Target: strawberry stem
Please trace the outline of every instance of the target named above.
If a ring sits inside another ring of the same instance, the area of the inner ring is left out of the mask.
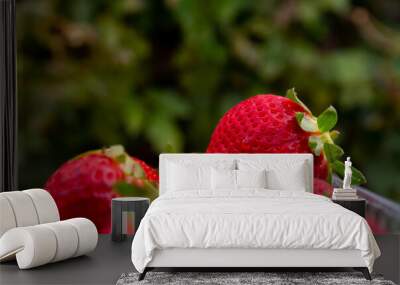
[[[328,172],[327,181],[331,183],[332,173],[333,171],[343,177],[344,175],[344,164],[339,160],[344,154],[343,150],[340,146],[336,145],[334,141],[340,133],[336,130],[332,130],[338,121],[337,110],[332,106],[330,106],[317,117],[314,116],[310,110],[298,97],[293,87],[287,91],[286,97],[301,106],[306,112],[296,112],[296,120],[302,130],[310,134],[308,142],[309,148],[315,156],[323,155],[328,163]],[[360,171],[352,167],[353,171],[352,184],[356,185],[366,183],[366,178]]]

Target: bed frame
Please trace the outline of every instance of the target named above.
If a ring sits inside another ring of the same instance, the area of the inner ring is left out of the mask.
[[[293,249],[240,249],[234,248],[228,249],[194,249],[170,248],[172,249],[156,250],[152,260],[145,269],[139,276],[139,280],[143,280],[147,272],[157,268],[200,268],[204,269],[217,268],[228,268],[240,271],[259,269],[284,268],[288,271],[297,268],[311,268],[309,269],[319,268],[334,269],[340,267],[352,268],[363,273],[364,277],[368,280],[372,279],[359,250],[347,250]]]
[[[216,268],[228,268],[237,271],[244,271],[252,269],[281,268],[289,269],[307,268],[311,269],[318,268],[323,268],[330,269],[346,267],[361,271],[367,280],[371,280],[371,276],[359,250],[299,249],[279,249],[219,248],[200,249],[196,248],[171,248],[169,249],[156,250],[152,260],[145,269],[139,276],[139,280],[143,280],[148,271],[158,268],[183,268],[187,269],[198,268]],[[305,161],[308,169],[308,178],[306,187],[307,191],[312,192],[313,166],[313,156],[310,154],[161,154],[159,163],[160,175],[160,195],[165,194],[167,182],[166,162],[170,161],[186,159],[203,160],[211,161],[213,160],[247,158],[254,157],[254,159],[273,160]]]

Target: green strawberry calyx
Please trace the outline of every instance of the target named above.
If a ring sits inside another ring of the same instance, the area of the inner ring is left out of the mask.
[[[125,176],[124,180],[116,182],[113,186],[113,190],[117,193],[122,196],[136,196],[147,197],[153,200],[158,196],[158,186],[153,182],[149,180],[140,164],[136,161],[127,153],[122,145],[112,145],[112,146],[96,150],[89,151],[82,154],[74,158],[76,159],[87,155],[94,154],[101,154],[106,156],[110,158],[117,163],[120,168],[123,172]]]
[[[135,178],[145,179],[147,178],[144,171],[140,165],[139,163],[138,163],[127,153],[122,145],[114,145],[107,148],[103,148],[100,152],[108,157],[109,157],[115,161],[119,164],[119,166],[124,173],[125,175],[134,177]]]
[[[330,106],[318,116],[314,116],[310,110],[298,97],[294,88],[287,90],[286,97],[304,108],[304,112],[296,112],[296,119],[301,129],[310,134],[308,142],[309,147],[315,156],[324,156],[328,162],[328,181],[331,182],[332,178],[332,171],[342,177],[344,176],[344,163],[340,160],[344,154],[343,149],[334,142],[340,134],[337,130],[333,130],[338,120],[337,110],[332,106]],[[352,168],[352,184],[357,185],[366,183],[367,181],[365,177],[360,171],[353,167]]]
[[[139,163],[132,158],[125,150],[125,148],[121,145],[114,145],[107,148],[103,148],[101,151],[103,154],[111,158],[118,163],[125,175],[125,181],[120,181],[116,183],[113,187],[116,192],[123,196],[136,196],[147,197],[153,200],[158,196],[158,188],[156,184],[148,179],[145,172]]]

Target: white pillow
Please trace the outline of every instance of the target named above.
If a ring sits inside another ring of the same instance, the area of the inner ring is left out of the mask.
[[[305,166],[302,162],[302,164],[298,164],[293,166],[293,168],[287,169],[285,171],[281,171],[276,169],[270,170],[267,173],[268,188],[275,190],[299,191],[306,192],[306,187],[307,183],[306,180],[306,175]]]
[[[238,169],[241,170],[253,171],[266,169],[267,179],[267,188],[273,190],[301,191],[306,191],[306,188],[310,183],[307,178],[307,164],[303,161],[299,161],[295,162],[291,161],[277,161],[274,163],[270,163],[266,165],[259,161],[246,161],[238,160]]]
[[[220,169],[212,168],[211,174],[212,188],[214,190],[224,189],[227,190],[235,190],[236,188],[236,170],[226,169]]]
[[[236,174],[237,188],[267,188],[267,172],[264,168],[263,170],[235,170]]]
[[[211,189],[211,167],[201,166],[201,167],[190,165],[184,165],[172,163],[168,163],[167,167],[168,167],[167,173],[168,173],[167,181],[167,185],[168,191],[183,191],[188,190]]]

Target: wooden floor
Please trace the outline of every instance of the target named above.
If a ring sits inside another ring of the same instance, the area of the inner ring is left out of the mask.
[[[9,262],[0,265],[0,285],[33,284],[115,284],[121,274],[125,272],[133,272],[134,268],[131,262],[130,253],[131,241],[115,243],[110,240],[110,236],[106,235],[100,235],[97,249],[89,255],[76,258],[28,270],[19,270],[15,262]],[[374,272],[383,274],[386,279],[390,279],[396,283],[400,283],[400,235],[387,235],[375,237],[381,249],[383,256],[376,261]],[[338,271],[347,270],[338,268]],[[336,269],[331,269],[328,271],[333,271]],[[311,269],[306,271],[313,271]]]

